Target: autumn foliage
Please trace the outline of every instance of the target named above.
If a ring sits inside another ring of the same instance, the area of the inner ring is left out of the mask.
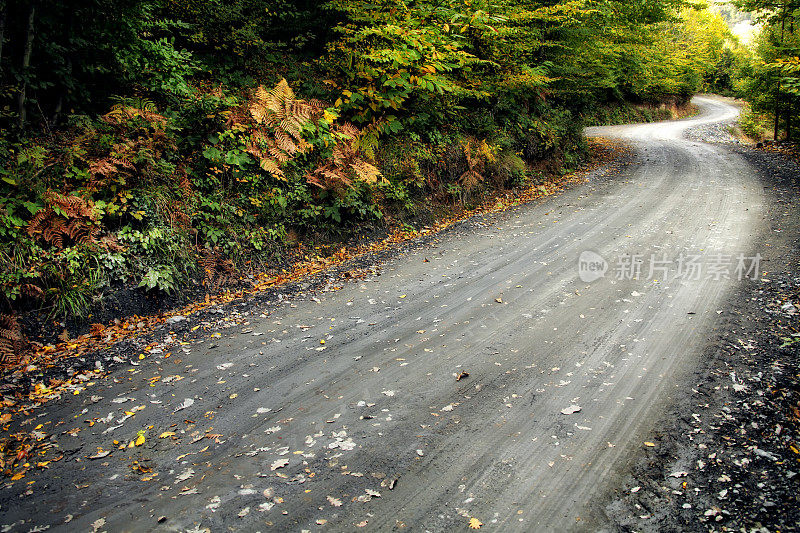
[[[716,30],[704,38],[705,19],[689,17],[680,0],[521,1],[331,0],[325,2],[254,0],[209,3],[100,0],[88,6],[51,2],[31,15],[28,3],[0,3],[0,15],[8,27],[0,53],[0,313],[39,311],[51,318],[83,319],[103,307],[102,298],[124,286],[147,298],[247,283],[248,276],[263,270],[280,271],[312,249],[334,249],[361,231],[409,226],[444,209],[466,211],[510,190],[535,189],[582,164],[588,149],[581,128],[602,109],[629,103],[653,106],[681,104],[711,76],[704,64],[718,57],[724,35]]]

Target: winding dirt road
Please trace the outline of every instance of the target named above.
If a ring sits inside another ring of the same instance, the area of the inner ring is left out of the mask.
[[[153,354],[137,366],[122,365],[88,392],[49,404],[33,415],[67,455],[41,474],[1,488],[2,524],[16,524],[11,531],[27,531],[37,525],[73,531],[291,530],[439,531],[466,530],[471,517],[498,531],[549,531],[604,528],[603,496],[615,488],[630,457],[646,443],[676,387],[691,387],[689,380],[728,295],[738,287],[739,253],[749,269],[766,226],[760,213],[767,199],[754,170],[724,146],[684,140],[686,129],[733,119],[738,110],[718,100],[697,97],[702,113],[694,119],[663,123],[590,129],[589,134],[629,139],[635,149],[634,161],[623,172],[590,181],[565,193],[444,233],[436,244],[410,249],[385,265],[380,276],[345,284],[343,289],[279,305],[264,318],[251,314],[248,324],[221,331],[222,337],[173,349],[171,358]],[[130,442],[144,429],[145,444],[119,450],[111,441]],[[603,264],[608,263],[604,278],[589,279]],[[94,460],[98,446],[113,453]]]

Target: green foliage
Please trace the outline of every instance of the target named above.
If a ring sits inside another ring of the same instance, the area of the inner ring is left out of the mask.
[[[150,268],[137,286],[148,290],[157,289],[169,294],[178,289],[178,282],[177,280],[179,273],[178,269],[173,265],[158,265]]]
[[[767,128],[766,118],[762,115],[753,111],[748,105],[742,111],[739,117],[738,122],[739,126],[743,133],[752,139],[759,141],[763,140],[765,136]]]
[[[745,55],[734,82],[737,92],[749,102],[754,113],[761,115],[772,115],[774,135],[790,139],[797,138],[796,125],[800,116],[800,29],[798,29],[798,16],[800,16],[800,2],[789,0],[782,2],[766,2],[762,0],[741,0],[734,2],[740,9],[751,11],[754,19],[761,23],[761,31],[757,38],[751,54]],[[760,133],[762,125],[752,124],[752,133]],[[743,127],[751,126],[744,123]]]
[[[84,315],[100,293],[122,283],[174,295],[211,265],[257,262],[306,234],[346,237],[364,225],[381,224],[387,214],[401,218],[425,202],[474,204],[492,192],[529,183],[536,177],[576,167],[584,151],[582,116],[631,101],[652,106],[686,100],[699,87],[724,91],[740,58],[718,19],[703,11],[682,10],[681,0],[328,0],[83,0],[68,3],[40,0],[36,4],[0,2],[7,23],[0,58],[0,281],[5,307],[43,305],[58,314]],[[76,222],[64,215],[58,202],[73,202],[84,210]],[[782,64],[782,77],[793,77],[790,64]],[[72,235],[60,236],[66,223]]]

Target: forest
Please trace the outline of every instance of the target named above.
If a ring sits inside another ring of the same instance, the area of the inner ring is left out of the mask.
[[[92,322],[113,291],[127,290],[155,299],[220,289],[281,267],[294,258],[328,254],[350,240],[398,227],[409,229],[499,195],[536,186],[546,178],[568,173],[588,158],[584,125],[669,117],[699,91],[742,96],[752,103],[742,125],[750,135],[764,135],[773,120],[784,137],[793,137],[800,82],[795,2],[741,1],[726,10],[683,0],[177,0],[29,0],[0,4],[0,358],[17,358],[24,343],[19,314],[33,311],[55,323],[65,320]],[[724,17],[751,11],[764,30],[750,49],[734,38]]]

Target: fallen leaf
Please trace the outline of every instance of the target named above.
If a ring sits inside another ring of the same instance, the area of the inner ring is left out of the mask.
[[[650,447],[655,447],[656,445],[655,443],[647,441],[645,441],[644,444],[645,446]]]
[[[472,517],[469,522],[469,528],[472,529],[476,529],[476,530],[481,528],[483,524],[481,521],[476,518]]]
[[[175,435],[175,432],[167,431],[168,432],[164,432],[158,436],[160,437],[158,438],[162,439],[170,437]]]
[[[175,481],[176,483],[180,483],[189,479],[195,475],[195,471],[191,468],[187,468],[185,471],[177,476]]]
[[[327,496],[327,500],[330,504],[331,505],[335,507],[339,507],[342,505],[342,501],[339,499],[335,498],[331,496]]]
[[[175,410],[174,412],[177,412],[192,406],[194,404],[194,400],[190,398],[186,398],[183,403],[178,406]]]
[[[271,470],[276,470],[280,468],[282,468],[289,464],[289,459],[288,459],[280,458],[282,459],[278,459],[271,464]]]
[[[567,415],[573,414],[578,412],[581,411],[581,407],[577,405],[572,405],[562,410],[561,411],[562,414]]]
[[[89,459],[98,459],[103,458],[107,456],[112,452],[110,451],[103,451],[102,449],[98,449],[98,452],[94,455],[90,456]]]

